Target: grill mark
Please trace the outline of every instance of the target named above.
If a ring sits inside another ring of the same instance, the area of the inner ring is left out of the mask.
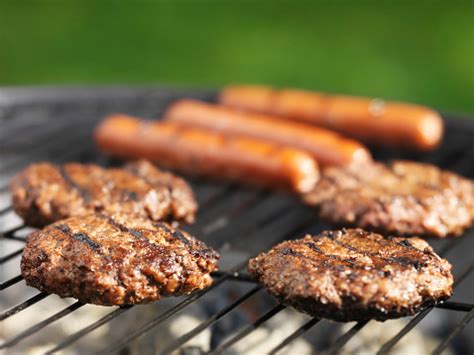
[[[82,232],[72,233],[70,229],[67,225],[63,224],[59,224],[59,225],[54,226],[54,228],[67,235],[72,239],[73,239],[86,244],[91,248],[96,251],[100,251],[101,247],[101,245],[95,241],[90,238],[87,234]]]
[[[137,239],[145,242],[149,246],[153,248],[159,248],[159,246],[153,243],[147,238],[138,230],[131,228],[129,228],[121,224],[114,220],[110,217],[103,214],[97,214],[102,218],[106,220],[108,224],[118,229],[122,232],[128,233]],[[159,222],[153,225],[157,226],[156,227],[164,229],[170,236],[181,241],[185,244],[190,247],[190,252],[196,252],[192,247],[191,249],[191,244],[189,240],[185,238],[183,233],[176,230],[174,231],[163,223]]]
[[[72,234],[72,238],[79,241],[84,242],[89,245],[92,249],[97,250],[101,249],[100,248],[100,244],[99,244],[94,241],[85,233],[84,233],[80,232],[82,233],[76,233]]]
[[[186,238],[185,234],[179,230],[174,230],[170,228],[170,226],[165,223],[161,222],[153,223],[155,227],[162,229],[172,237],[177,240],[178,240],[187,246],[190,254],[192,254],[194,257],[210,259],[208,258],[215,258],[219,256],[213,249],[206,246],[200,241]]]
[[[156,227],[164,230],[175,239],[176,239],[188,246],[192,246],[190,240],[186,238],[184,234],[180,231],[171,229],[168,225],[162,222],[158,222],[154,224]]]
[[[285,247],[285,249],[284,247],[281,251],[281,253],[284,255],[295,255],[295,253],[293,249]]]
[[[55,226],[55,228],[64,233],[69,235],[71,232],[70,233],[70,229],[67,225],[63,224],[59,224]]]
[[[91,194],[87,189],[81,186],[74,181],[71,176],[66,170],[64,165],[58,165],[58,170],[61,176],[66,183],[73,189],[78,192],[81,197],[86,203],[90,203],[92,199]]]
[[[346,249],[357,253],[361,255],[379,259],[380,260],[385,263],[394,263],[405,267],[409,266],[413,266],[415,269],[420,270],[426,264],[418,260],[414,259],[404,256],[385,257],[377,253],[367,252],[361,250],[338,240],[337,239],[333,239],[334,242],[339,245]],[[408,240],[403,240],[402,242],[398,242],[397,244],[407,249],[411,249],[421,252],[411,245]],[[407,243],[401,243],[405,241]]]
[[[129,228],[119,223],[110,217],[103,214],[98,214],[102,219],[106,220],[108,224],[114,227],[122,232],[127,233],[131,235],[137,239],[147,242],[150,245],[155,245],[149,241],[149,239],[144,236],[141,232],[136,229],[132,228]]]
[[[338,256],[334,255],[330,255],[323,252],[320,248],[316,247],[314,251],[330,259],[336,260],[342,263],[346,263],[351,267],[355,269],[365,269],[362,265],[355,264],[353,260],[349,259],[344,259]],[[317,260],[301,253],[290,248],[284,248],[278,252],[284,255],[289,255],[309,260],[309,261],[316,262]],[[326,269],[340,269],[341,265],[329,264],[327,259],[321,262]],[[311,246],[308,247],[312,248]],[[315,243],[310,243],[313,244]]]
[[[384,257],[378,254],[374,253],[365,252],[344,243],[334,238],[334,242],[348,250],[355,252],[361,255],[379,259],[382,263],[387,264],[396,264],[405,267],[411,266],[418,270],[419,270],[427,264],[417,260],[402,256],[396,257]],[[362,266],[357,266],[354,261],[349,258],[343,258],[340,256],[323,252],[315,243],[311,242],[303,243],[312,250],[330,259],[336,260],[343,263],[349,263],[352,267],[361,268],[365,268]],[[298,252],[296,252],[290,248],[284,248],[279,252],[284,255],[290,255],[302,257],[313,261],[315,260]],[[331,266],[331,268],[338,268],[334,264],[334,267]]]
[[[316,244],[311,242],[308,242],[304,244],[314,251],[316,251],[318,253],[327,255],[329,257],[330,255],[323,252]]]
[[[398,241],[397,244],[404,247],[409,249],[415,251],[422,253],[424,253],[424,251],[417,248],[413,245],[411,243],[409,240],[403,239],[405,240]],[[432,252],[428,253],[431,254],[431,253]]]

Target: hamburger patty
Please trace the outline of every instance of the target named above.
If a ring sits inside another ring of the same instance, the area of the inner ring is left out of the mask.
[[[60,166],[49,163],[32,164],[14,178],[11,184],[14,210],[24,219],[26,224],[37,227],[41,227],[59,220],[73,216],[83,215],[97,211],[103,211],[109,213],[120,212],[137,214],[155,221],[160,220],[174,220],[188,222],[193,222],[197,206],[191,189],[184,180],[169,173],[162,172],[146,160],[127,164],[124,168],[105,169],[93,164],[85,164],[71,163]]]
[[[156,166],[145,160],[127,163],[124,168],[133,174],[143,179],[152,186],[160,186],[164,185],[168,188],[170,195],[170,201],[169,212],[175,220],[188,222],[189,223],[193,222],[197,208],[197,203],[192,190],[185,180],[169,172],[158,169]]]
[[[304,197],[307,203],[317,207],[321,217],[332,224],[340,226],[356,226],[370,230],[407,236],[412,235],[442,237],[459,235],[474,222],[474,184],[471,180],[427,164],[404,161],[396,161],[389,164],[373,163],[365,165],[354,165],[346,167],[331,167],[324,170],[320,180],[313,191]]]
[[[118,305],[144,303],[160,299],[165,296],[176,296],[190,293],[207,287],[212,283],[210,273],[217,269],[218,254],[202,242],[164,222],[153,222],[148,219],[117,213],[109,216],[97,213],[62,220],[33,233],[28,236],[21,263],[21,272],[27,284],[48,293],[55,293],[62,297],[73,297],[82,302],[103,305]]]
[[[302,240],[286,241],[276,246],[267,253],[263,253],[249,261],[249,271],[271,294],[279,299],[282,303],[313,316],[339,321],[360,321],[374,318],[380,321],[414,314],[421,309],[451,297],[453,280],[450,264],[445,259],[441,259],[424,240],[415,237],[411,238],[393,237],[385,238],[378,234],[367,232],[361,229],[342,230],[338,231],[327,231],[315,236],[306,235]]]

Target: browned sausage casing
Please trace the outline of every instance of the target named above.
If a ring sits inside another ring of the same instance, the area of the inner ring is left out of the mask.
[[[224,105],[238,109],[275,115],[304,122],[327,127],[365,142],[394,147],[404,147],[420,150],[430,150],[435,148],[441,141],[443,134],[443,120],[437,112],[423,106],[393,102],[387,102],[377,99],[343,96],[332,96],[321,93],[286,89],[280,90],[259,86],[230,86],[221,91],[219,101]]]
[[[313,189],[319,177],[319,171],[316,163],[310,155],[303,151],[295,149],[282,147],[263,141],[252,139],[236,137],[228,137],[212,132],[184,127],[172,122],[146,121],[122,115],[114,115],[104,120],[97,128],[95,132],[95,138],[99,147],[104,151],[118,157],[131,159],[138,158],[145,158],[165,166],[187,173],[248,182],[266,186],[283,188],[292,190],[298,193],[304,193]]]
[[[170,106],[165,115],[166,120],[180,123],[187,126],[213,130],[228,135],[244,136],[261,139],[307,151],[322,165],[344,165],[354,162],[371,160],[369,151],[361,144],[353,140],[345,138],[336,133],[323,128],[318,128],[310,125],[286,121],[270,116],[259,114],[239,112],[229,108],[193,100],[180,100]]]

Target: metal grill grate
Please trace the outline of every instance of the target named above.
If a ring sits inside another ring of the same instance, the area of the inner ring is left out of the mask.
[[[10,178],[28,163],[41,160],[94,162],[104,165],[113,164],[93,148],[91,130],[99,119],[107,114],[118,111],[146,117],[159,117],[166,104],[179,97],[191,97],[212,100],[212,92],[143,88],[52,89],[16,89],[0,90],[0,118],[2,126],[0,180],[1,243],[16,241],[16,248],[1,248],[0,265],[15,265],[16,274],[4,276],[9,273],[2,271],[1,293],[23,285],[18,266],[25,236],[30,229],[15,217],[10,204],[7,185]],[[309,231],[316,232],[326,227],[314,218],[312,213],[290,196],[231,184],[215,183],[198,178],[189,178],[201,205],[196,224],[186,229],[217,249],[244,252],[246,257],[234,263],[222,259],[227,268],[214,274],[214,283],[210,288],[185,298],[177,299],[173,306],[152,316],[140,326],[129,325],[127,333],[104,347],[103,351],[114,352],[128,347],[135,340],[178,314],[183,313],[204,296],[217,290],[230,283],[247,290],[198,325],[176,338],[159,351],[166,353],[185,347],[187,342],[232,314],[238,312],[247,301],[260,297],[265,293],[245,273],[246,258],[270,247],[279,241],[297,236]],[[450,117],[446,122],[447,130],[445,142],[438,151],[427,154],[392,151],[373,150],[377,159],[386,159],[393,157],[427,161],[474,178],[474,147],[472,143],[474,124]],[[107,314],[61,338],[56,339],[45,351],[50,353],[73,348],[77,342],[99,328],[121,318],[132,309],[145,306],[112,308]],[[49,326],[85,306],[79,302],[75,302],[34,324],[25,324],[23,330],[3,340],[0,349],[11,350],[34,335],[39,335]],[[463,312],[465,316],[445,333],[433,353],[441,353],[463,330],[474,317],[473,289],[465,300],[444,302],[436,308],[456,312]],[[246,337],[285,309],[284,305],[277,304],[267,309],[261,308],[258,316],[217,344],[211,344],[211,353],[222,353]],[[442,256],[452,255],[456,250],[472,247],[473,230],[461,238],[443,241],[429,241]],[[10,319],[52,296],[39,292],[12,306],[1,310],[0,321]],[[324,321],[314,318],[310,318],[277,342],[270,353],[276,353]],[[414,317],[391,339],[381,346],[378,353],[386,353],[391,349],[426,317],[434,308],[427,308]],[[470,254],[461,258],[449,258],[455,267],[456,288],[472,275],[474,260]],[[324,351],[328,353],[337,353],[370,322],[359,322],[332,342]]]

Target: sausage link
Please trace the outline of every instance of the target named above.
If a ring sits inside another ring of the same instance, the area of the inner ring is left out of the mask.
[[[187,128],[172,122],[146,121],[123,115],[116,115],[106,118],[95,130],[95,140],[101,150],[117,157],[129,159],[145,158],[167,167],[191,174],[248,182],[265,186],[289,189],[299,193],[305,193],[313,189],[319,177],[319,172],[317,164],[311,156],[305,152],[296,149],[283,147],[267,142],[254,139],[235,137],[228,137],[212,132],[191,128]]]
[[[435,149],[442,139],[444,129],[442,119],[438,113],[423,106],[393,102],[387,102],[377,99],[343,96],[332,96],[320,93],[297,90],[275,90],[271,88],[258,86],[230,86],[221,91],[219,99],[220,103],[233,108],[274,115],[330,128],[367,143],[397,147],[403,147],[425,151]]]
[[[180,100],[172,105],[167,111],[164,118],[168,121],[177,122],[181,124],[210,130],[214,130],[227,135],[245,136],[269,141],[274,143],[307,151],[322,165],[344,165],[354,162],[371,160],[370,153],[364,146],[357,142],[343,137],[336,133],[323,128],[319,128],[309,125],[276,119],[272,116],[249,113],[242,113],[226,107],[209,104],[193,100]]]

